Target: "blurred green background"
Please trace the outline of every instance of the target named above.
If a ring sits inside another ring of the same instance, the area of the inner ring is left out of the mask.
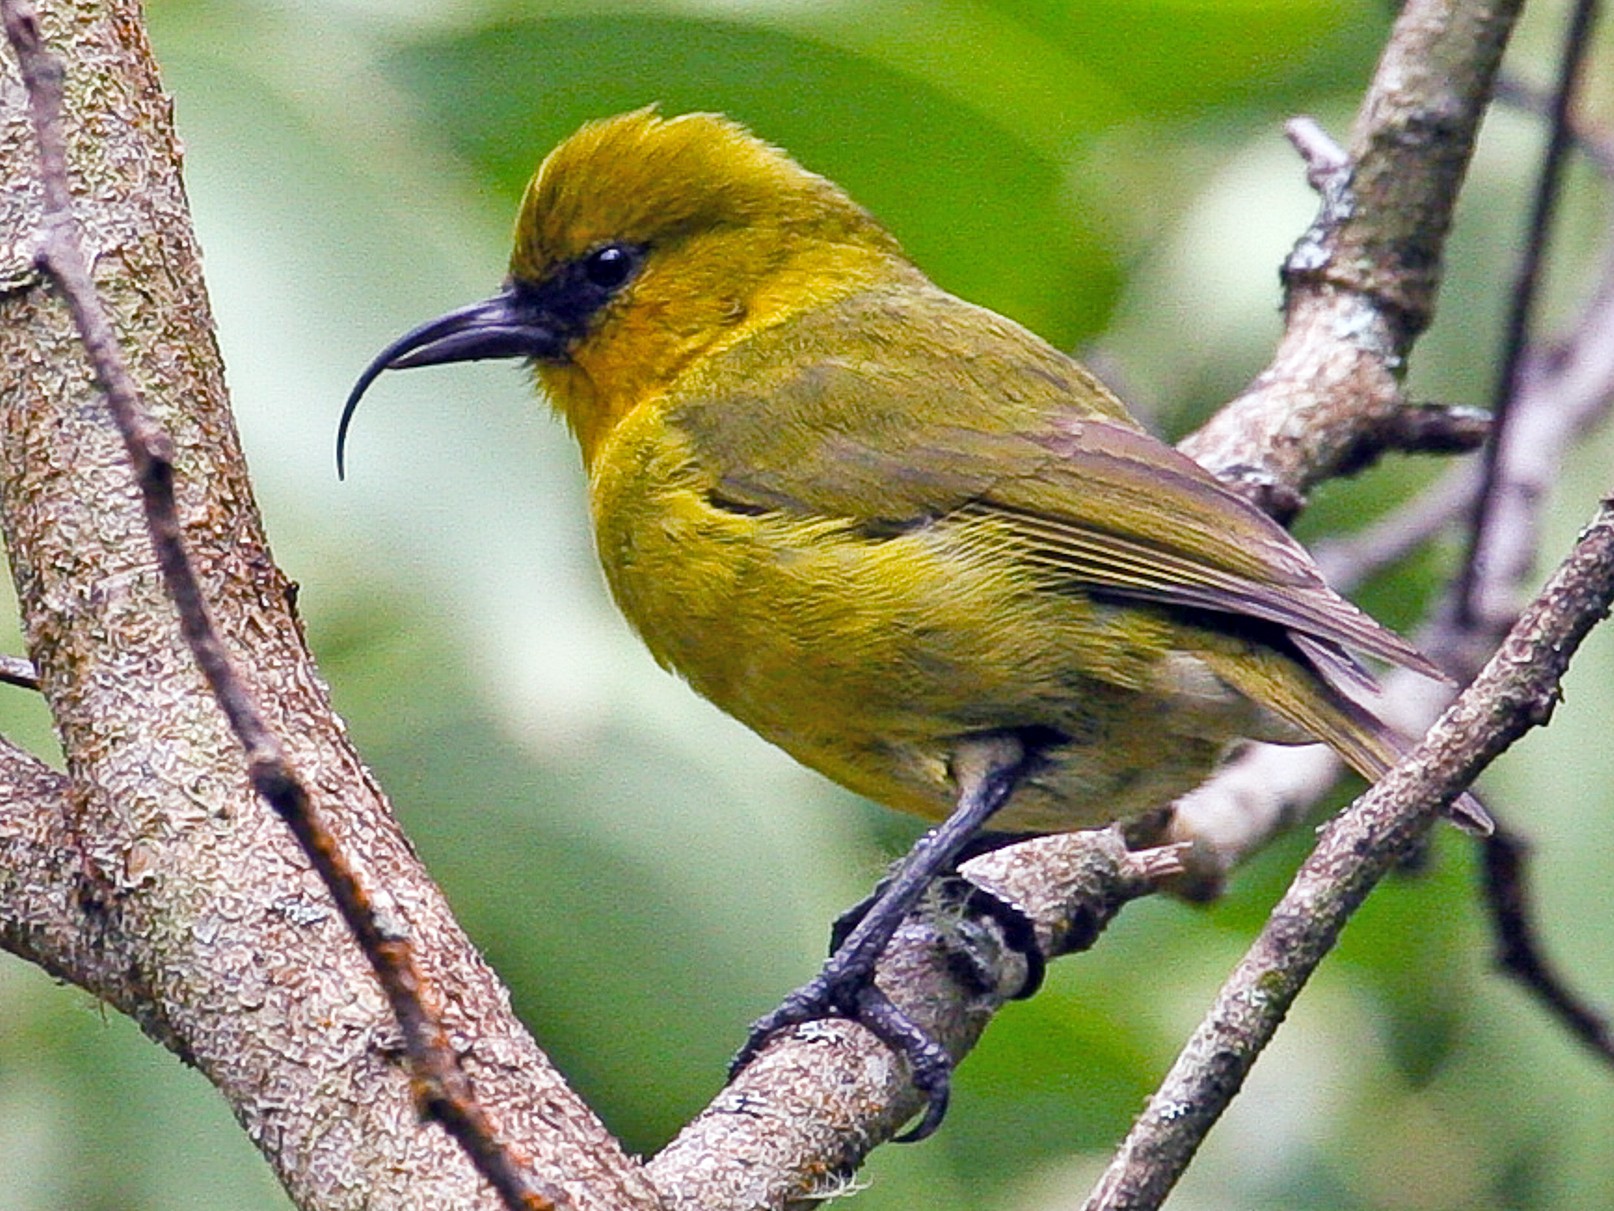
[[[816,968],[831,916],[858,897],[916,830],[799,769],[657,670],[610,607],[592,559],[574,447],[510,366],[389,375],[373,391],[352,432],[346,485],[333,477],[333,426],[348,385],[376,349],[409,325],[486,294],[500,280],[516,197],[538,157],[583,120],[647,103],[726,110],[853,191],[942,284],[1084,352],[1163,433],[1176,435],[1248,381],[1278,332],[1276,266],[1314,208],[1279,124],[1302,111],[1343,132],[1388,27],[1388,4],[1331,0],[557,3],[346,0],[151,0],[151,32],[173,94],[236,409],[278,558],[298,582],[314,648],[356,739],[468,928],[512,986],[520,1012],[583,1093],[636,1151],[653,1151],[714,1093],[747,1023]],[[1191,1208],[1581,1208],[1614,1205],[1614,1081],[1490,969],[1468,844],[1443,829],[1428,873],[1384,887],[1356,921],[1171,1204]],[[880,1151],[860,1176],[862,1209],[1074,1208],[1305,851],[1304,830],[1251,865],[1217,906],[1135,905],[1092,955],[1059,963],[1040,997],[1007,1010],[959,1074],[952,1116],[935,1141]],[[0,961],[0,1204],[13,1209],[286,1208],[286,1200],[211,1088],[120,1019],[12,958]],[[1532,736],[1486,780],[1491,797],[1535,838],[1546,936],[1582,985],[1614,1001],[1614,866],[1605,837],[1613,796],[1614,643],[1606,632],[1587,645],[1550,731]],[[1424,398],[1483,403],[1540,132],[1534,119],[1501,112],[1490,122],[1461,213],[1441,318],[1415,358],[1414,385]],[[1577,166],[1551,296],[1560,319],[1584,293],[1609,223],[1605,189]],[[1305,535],[1357,526],[1439,469],[1401,460],[1320,494]],[[1545,547],[1553,562],[1609,483],[1607,434],[1563,467]],[[1407,626],[1459,550],[1455,540],[1360,595],[1387,620]],[[1534,7],[1514,49],[1515,74],[1545,83],[1564,6]],[[49,751],[44,719],[14,691],[0,700],[0,727]],[[1590,103],[1607,111],[1608,80],[1594,76]]]

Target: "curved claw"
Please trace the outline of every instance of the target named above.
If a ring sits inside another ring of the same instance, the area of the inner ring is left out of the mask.
[[[759,1055],[776,1033],[807,1022],[820,1022],[827,1017],[847,1017],[836,1009],[821,974],[784,998],[779,1007],[751,1023],[751,1032],[728,1064],[728,1079],[733,1080]]]
[[[950,1102],[952,1057],[903,1012],[874,984],[870,973],[858,984],[855,977],[840,972],[837,979],[825,979],[823,974],[788,995],[777,1008],[753,1024],[748,1039],[731,1062],[728,1075],[731,1081],[754,1059],[777,1032],[806,1022],[838,1017],[857,1022],[908,1063],[912,1085],[926,1098],[926,1109],[918,1124],[893,1140],[900,1143],[918,1142],[930,1136],[942,1123]]]
[[[747,1039],[730,1063],[728,1077],[731,1081],[754,1060],[776,1033],[801,1024],[837,1017],[860,1021],[856,1007],[865,988],[872,988],[873,968],[848,963],[837,964],[833,959],[812,980],[788,994],[776,1008],[752,1024]]]
[[[950,1054],[890,1001],[884,992],[871,983],[859,996],[856,1020],[872,1032],[887,1046],[907,1061],[912,1085],[927,1099],[925,1112],[916,1125],[892,1140],[897,1143],[917,1143],[930,1136],[943,1122],[950,1102],[951,1078],[954,1062]]]

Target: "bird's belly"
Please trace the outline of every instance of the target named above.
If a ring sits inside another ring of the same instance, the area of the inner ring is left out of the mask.
[[[955,794],[948,763],[961,737],[1009,728],[1052,738],[1042,770],[1022,785],[993,826],[1026,831],[1057,831],[1107,822],[1167,803],[1202,779],[1235,729],[1205,723],[1150,686],[1153,671],[1167,656],[1163,634],[1138,630],[1133,611],[1112,611],[1080,599],[1037,591],[1017,581],[1011,571],[941,535],[918,531],[875,540],[843,521],[726,512],[699,493],[671,491],[639,507],[595,509],[601,556],[618,603],[661,663],[685,677],[698,692],[812,768],[877,802],[937,819],[950,812]]]

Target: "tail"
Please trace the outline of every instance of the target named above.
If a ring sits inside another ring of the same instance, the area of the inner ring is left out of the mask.
[[[1271,659],[1255,662],[1202,655],[1222,679],[1250,698],[1334,749],[1350,766],[1370,781],[1377,781],[1399,763],[1415,744],[1334,683],[1326,668],[1309,667],[1306,662],[1273,652]],[[1492,816],[1471,792],[1464,792],[1445,809],[1450,819],[1467,832],[1479,837],[1490,836],[1496,827]],[[1360,677],[1351,678],[1353,687],[1377,688]]]

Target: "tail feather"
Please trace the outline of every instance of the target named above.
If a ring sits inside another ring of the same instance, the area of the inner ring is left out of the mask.
[[[1204,655],[1218,675],[1245,695],[1332,747],[1355,770],[1371,782],[1383,777],[1413,748],[1415,742],[1394,729],[1356,697],[1331,684],[1325,669],[1314,672],[1297,662],[1273,652],[1273,660],[1258,662]],[[1448,816],[1461,828],[1477,836],[1489,836],[1496,826],[1489,812],[1472,793],[1466,791],[1447,807]],[[1360,692],[1361,683],[1353,677],[1352,688]]]
[[[1372,781],[1382,778],[1412,750],[1416,742],[1405,737],[1358,702],[1343,698],[1329,706],[1338,718],[1334,726],[1315,732],[1327,742],[1360,774]],[[1494,833],[1495,823],[1488,811],[1471,792],[1465,791],[1448,805],[1446,811],[1451,820],[1467,832],[1481,837]]]

